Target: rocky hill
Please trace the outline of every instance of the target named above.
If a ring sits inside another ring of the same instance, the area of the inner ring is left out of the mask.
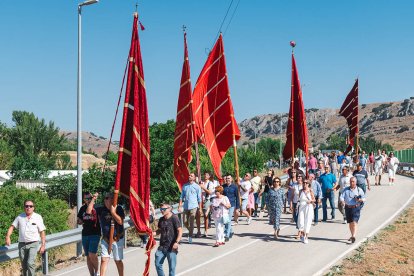
[[[359,106],[359,118],[360,134],[363,138],[372,134],[376,140],[391,144],[397,150],[409,148],[414,148],[414,97],[398,102],[363,104]],[[318,109],[312,108],[305,110],[306,114],[309,138],[310,143],[314,146],[324,143],[331,134],[347,134],[348,131],[345,119],[338,115],[339,109]],[[259,115],[241,122],[240,121],[239,125],[242,136],[240,143],[243,144],[254,142],[255,132],[258,139],[265,137],[280,138],[285,139],[288,114],[273,114]]]
[[[91,132],[82,132],[82,147],[85,151],[90,152],[95,154],[99,157],[101,157],[106,153],[109,141],[110,140],[106,138],[101,136],[97,136],[97,135]],[[76,143],[77,139],[77,132],[75,131],[71,132],[67,131],[61,131],[60,133],[64,135],[70,142]],[[112,142],[110,147],[110,151],[117,152],[119,147],[118,146],[117,142]]]
[[[376,140],[391,144],[396,149],[414,148],[414,97],[398,102],[366,104],[362,104],[359,109],[360,113],[360,133],[362,137],[373,135]],[[345,119],[338,115],[338,109],[320,109],[312,108],[306,110],[307,123],[310,143],[314,146],[324,143],[329,136],[334,133],[344,135],[348,132]],[[240,129],[242,136],[238,144],[254,143],[255,131],[258,140],[265,137],[278,138],[285,140],[285,136],[288,114],[283,114],[273,114],[259,115],[243,121],[239,123]],[[83,147],[85,151],[92,152],[100,158],[106,152],[109,140],[104,137],[96,135],[90,132],[83,132],[82,137]],[[61,131],[69,141],[76,142],[76,132]],[[103,159],[99,158],[95,160],[92,155],[87,165],[83,163],[84,167],[89,167],[91,163],[103,163]],[[110,150],[114,152],[118,151],[118,146],[116,141],[110,145]],[[70,154],[74,165],[76,162],[76,151]]]

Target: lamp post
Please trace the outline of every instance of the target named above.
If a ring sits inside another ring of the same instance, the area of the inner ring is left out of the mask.
[[[81,138],[82,140],[81,129],[81,17],[82,7],[85,6],[97,3],[99,0],[89,0],[78,4],[78,53],[77,76],[77,207],[78,213],[82,204],[82,143]],[[82,253],[82,248],[81,243],[77,243],[77,256],[80,256]]]

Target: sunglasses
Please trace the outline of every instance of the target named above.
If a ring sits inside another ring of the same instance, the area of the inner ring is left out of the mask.
[[[276,180],[278,181],[274,181],[274,183],[280,183],[280,181]]]
[[[91,197],[86,197],[83,199],[87,200],[91,200],[93,198]]]
[[[28,208],[33,208],[35,206],[31,205],[26,205],[23,207]]]
[[[161,213],[162,212],[167,210],[169,208],[160,208]]]

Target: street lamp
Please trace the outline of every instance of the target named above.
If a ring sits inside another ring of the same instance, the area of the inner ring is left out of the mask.
[[[82,204],[82,143],[81,138],[82,140],[81,133],[81,17],[82,7],[85,6],[94,4],[98,2],[98,0],[89,0],[82,3],[78,4],[78,55],[77,78],[77,207],[78,212]]]
[[[94,4],[98,2],[98,0],[89,0],[82,3],[78,4],[78,55],[77,78],[77,207],[78,213],[82,204],[82,143],[81,138],[82,140],[81,131],[81,17],[82,7],[85,6]],[[82,248],[81,243],[77,243],[77,256],[80,256],[82,253]]]

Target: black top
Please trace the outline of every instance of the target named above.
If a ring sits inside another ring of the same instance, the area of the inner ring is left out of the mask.
[[[265,176],[264,181],[264,192],[267,193],[268,193],[270,189],[270,185],[272,185],[273,179],[271,176]]]
[[[80,209],[77,216],[79,219],[83,221],[83,223],[82,236],[101,235],[101,230],[98,217],[95,208],[92,209],[92,214],[87,214],[86,212],[87,206],[85,203]]]
[[[158,224],[158,228],[160,229],[161,233],[158,250],[165,252],[165,251],[170,252],[178,252],[172,248],[177,239],[178,235],[178,230],[181,226],[180,222],[177,216],[173,214],[168,220],[163,217],[160,218]]]
[[[100,224],[102,230],[102,234],[104,238],[109,239],[110,230],[111,226],[111,221],[112,217],[109,208],[108,210],[105,206],[101,206],[96,208],[96,212],[97,212],[99,218]],[[115,220],[114,221],[115,225],[114,230],[114,238],[116,237],[118,233],[120,233],[119,238],[122,238],[124,235],[124,226],[122,225],[117,224]],[[123,219],[125,218],[125,214],[123,209],[122,207],[118,205],[116,209],[116,213]]]

